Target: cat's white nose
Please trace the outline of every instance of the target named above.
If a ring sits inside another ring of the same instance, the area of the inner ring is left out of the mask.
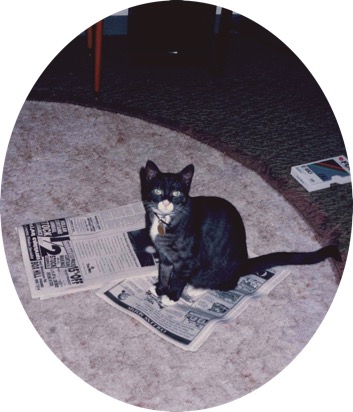
[[[158,203],[158,209],[165,213],[167,213],[173,211],[174,207],[173,203],[170,202],[166,199]]]

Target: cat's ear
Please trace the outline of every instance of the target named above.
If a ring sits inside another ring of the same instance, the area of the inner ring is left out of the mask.
[[[144,171],[146,180],[150,182],[151,181],[157,176],[160,172],[156,164],[149,160],[148,160]]]
[[[185,184],[189,187],[190,187],[191,183],[194,173],[194,167],[191,163],[190,165],[186,166],[180,173]]]

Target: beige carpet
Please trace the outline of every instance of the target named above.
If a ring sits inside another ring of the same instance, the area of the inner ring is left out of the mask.
[[[155,161],[163,171],[178,171],[188,163],[194,163],[196,170],[192,191],[193,195],[214,195],[224,197],[236,205],[245,220],[249,249],[258,254],[281,250],[311,250],[320,246],[312,231],[295,210],[256,174],[223,154],[184,135],[134,118],[66,104],[26,102],[19,117],[10,142],[4,169],[2,189],[2,226],[5,249],[12,278],[22,304],[37,331],[56,356],[76,374],[95,388],[117,399],[134,405],[157,410],[180,411],[201,409],[223,404],[244,396],[268,381],[286,367],[306,345],[319,326],[329,308],[337,288],[334,272],[329,261],[310,267],[291,268],[292,273],[266,297],[253,302],[235,321],[220,325],[196,353],[186,352],[164,341],[128,316],[116,310],[97,297],[93,291],[42,301],[31,298],[22,262],[18,257],[19,243],[15,227],[25,223],[107,209],[140,199],[139,169],[149,159]]]

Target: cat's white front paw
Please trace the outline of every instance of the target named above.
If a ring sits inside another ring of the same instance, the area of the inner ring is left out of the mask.
[[[196,288],[189,284],[188,284],[186,288],[186,294],[187,294],[191,297],[198,297],[206,293],[207,291],[207,289],[201,288]]]
[[[163,294],[160,298],[162,304],[166,306],[170,306],[176,304],[177,302],[170,299],[169,298],[168,296],[164,295]]]
[[[156,253],[156,249],[152,246],[148,246],[145,248],[145,252],[152,254]]]
[[[171,306],[178,302],[176,302],[168,298],[168,296],[164,295],[159,296],[156,291],[156,285],[154,285],[150,287],[149,290],[154,296],[158,297],[161,303],[166,306]]]
[[[149,289],[149,290],[154,296],[158,297],[158,295],[156,291],[156,285],[152,285]]]

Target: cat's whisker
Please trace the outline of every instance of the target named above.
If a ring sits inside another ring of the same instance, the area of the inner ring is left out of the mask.
[[[177,209],[175,214],[180,213],[184,214],[185,215],[189,215],[190,213],[190,212],[187,208],[183,207],[184,208],[179,208]]]

